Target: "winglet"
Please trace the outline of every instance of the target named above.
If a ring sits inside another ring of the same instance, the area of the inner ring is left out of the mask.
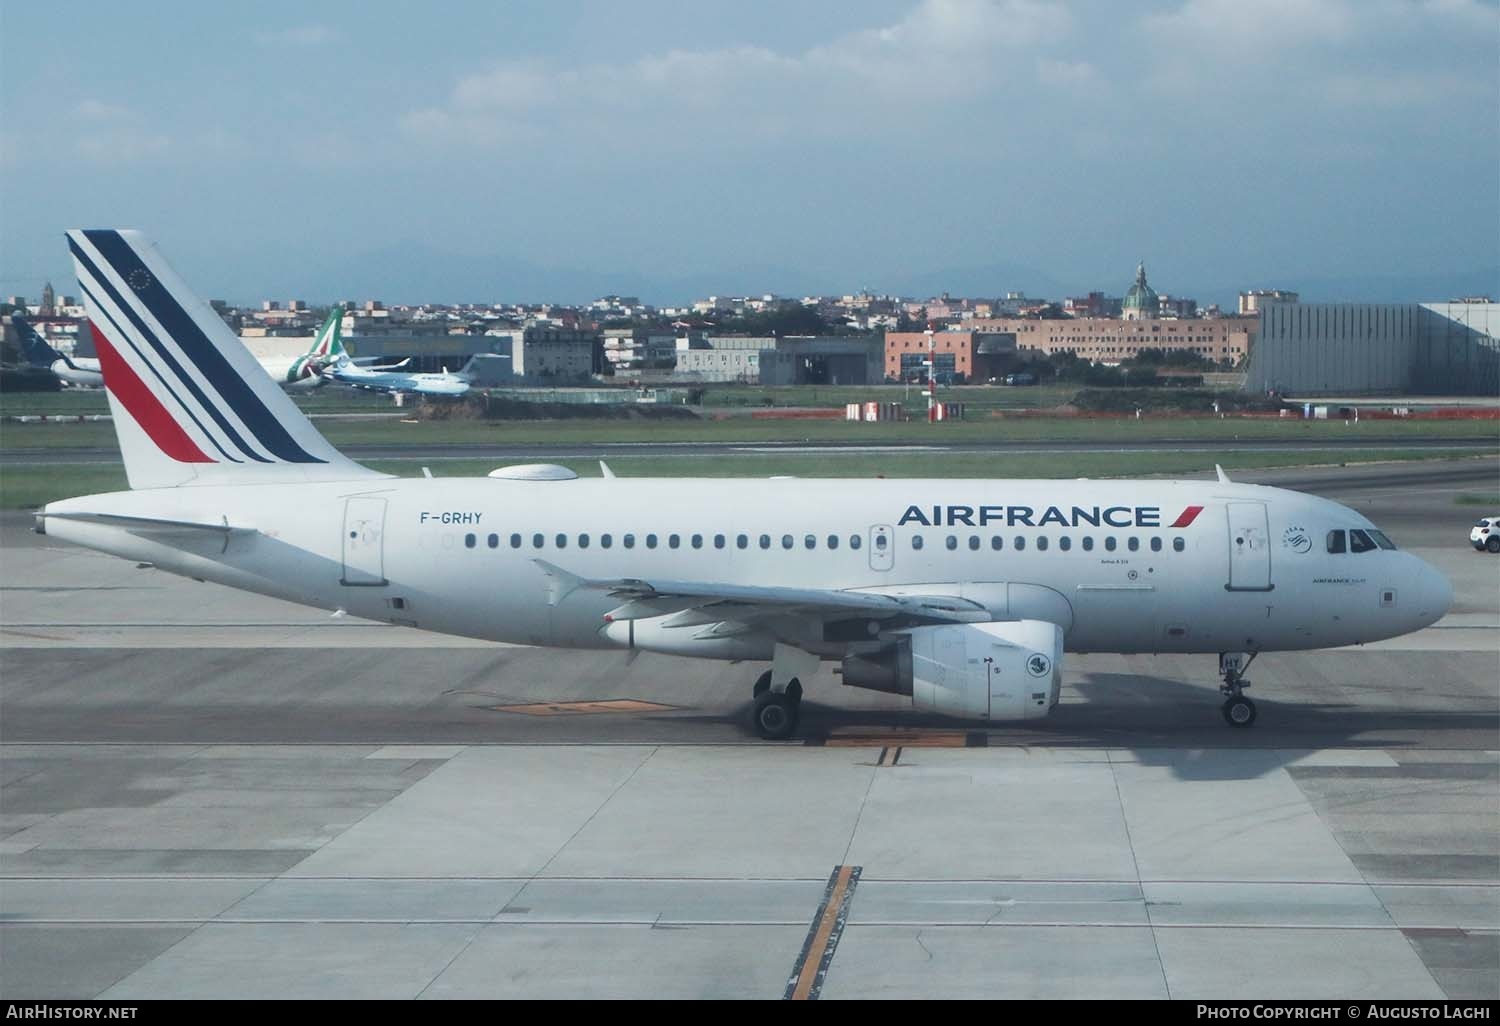
[[[1215,463],[1215,468],[1218,482],[1222,484],[1227,484],[1232,483],[1230,479],[1223,469],[1221,465]]]
[[[613,479],[617,476],[615,474],[604,460],[599,460],[599,464],[601,471],[602,478]]]

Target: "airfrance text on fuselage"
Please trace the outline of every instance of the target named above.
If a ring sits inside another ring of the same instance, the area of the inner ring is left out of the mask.
[[[1162,526],[1160,507],[1150,506],[1071,507],[1067,510],[1057,506],[1046,507],[1039,515],[1035,507],[1020,505],[983,505],[979,506],[955,505],[924,507],[910,504],[898,522],[898,526],[913,524],[932,527],[951,526],[981,527],[991,525],[1038,527],[1052,525],[1068,527],[1092,526],[1157,528]],[[1187,527],[1202,507],[1188,507],[1170,527]]]

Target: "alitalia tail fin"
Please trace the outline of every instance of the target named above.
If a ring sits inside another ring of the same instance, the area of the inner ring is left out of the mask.
[[[140,232],[115,230],[72,230],[67,235],[100,364],[130,485],[133,489],[215,484],[245,484],[386,477],[352,462],[331,447],[209,305],[197,297]]]

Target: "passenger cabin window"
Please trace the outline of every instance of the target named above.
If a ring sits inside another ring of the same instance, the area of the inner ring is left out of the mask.
[[[770,549],[771,544],[771,537],[767,534],[763,534],[759,536],[759,546],[764,550]]]
[[[518,533],[513,533],[510,537],[510,545],[513,549],[520,548],[523,542],[522,536]]]
[[[1090,536],[1084,536],[1081,543],[1083,551],[1092,551],[1094,547],[1094,539]]]
[[[1150,541],[1150,547],[1152,552],[1160,552],[1162,549],[1162,540],[1158,537],[1152,537]]]
[[[1181,552],[1185,550],[1185,543],[1184,539],[1180,537],[1175,537],[1172,544],[1174,551]]]
[[[1062,551],[1069,551],[1071,548],[1071,537],[1064,535],[1059,540],[1059,549]]]
[[[1327,539],[1327,552],[1331,554],[1343,554],[1346,550],[1345,533],[1341,530],[1333,530],[1328,532]]]
[[[1023,551],[1026,546],[1026,540],[1024,536],[1016,536],[1014,540],[1014,548],[1018,551]]]
[[[668,542],[670,548],[677,549],[680,545],[680,536],[674,533],[669,535]]]
[[[781,541],[783,549],[790,550],[794,544],[793,536],[789,534],[784,534]]]
[[[493,533],[488,535],[487,540],[488,548],[495,549],[499,547],[499,536]]]
[[[472,533],[465,534],[465,547],[471,549],[476,547],[476,535]]]
[[[1039,536],[1036,541],[1036,548],[1040,551],[1044,551],[1048,549],[1049,542],[1047,536]]]
[[[1127,546],[1128,550],[1133,552],[1139,550],[1139,539],[1132,535],[1127,541]]]
[[[849,544],[851,549],[860,549],[863,541],[859,535],[851,535]]]
[[[557,548],[561,549],[566,547],[567,543],[567,536],[560,533],[556,535],[555,542]]]
[[[911,540],[911,546],[913,550],[922,550],[924,543],[923,536],[914,533]]]
[[[579,535],[578,540],[578,546],[581,548],[588,548],[590,543],[590,537],[587,533]]]
[[[691,546],[695,549],[699,549],[702,547],[703,539],[700,534],[693,534],[690,539]]]
[[[1107,551],[1115,551],[1117,546],[1116,538],[1113,536],[1107,536],[1105,540],[1104,546]]]
[[[726,545],[726,536],[717,533],[714,537],[714,547],[717,549],[723,549]]]
[[[992,551],[1000,551],[1003,547],[1003,540],[1001,536],[997,535],[992,535],[990,543]]]
[[[815,549],[816,544],[816,536],[809,534],[804,537],[804,547],[809,550]]]
[[[830,550],[839,548],[839,536],[831,534],[827,537],[827,545]]]
[[[736,538],[736,544],[739,549],[746,549],[748,546],[748,536],[744,534],[739,534]]]
[[[1351,553],[1360,553],[1375,550],[1378,546],[1374,541],[1364,530],[1358,529],[1349,530],[1349,545]]]
[[[533,534],[532,544],[533,543],[533,548],[540,549],[544,546],[545,540],[544,535],[540,533]]]
[[[611,548],[613,539],[611,534],[606,533],[601,535],[600,542],[601,547],[607,549]]]
[[[624,548],[631,549],[635,546],[635,535],[628,533],[623,536],[622,542],[623,541]]]
[[[654,533],[648,533],[645,539],[646,547],[649,549],[656,549],[658,540],[657,537]]]
[[[953,535],[946,536],[945,542],[946,548],[951,551],[957,549],[957,537]]]
[[[982,543],[978,535],[973,535],[968,538],[968,546],[971,551],[978,551]]]

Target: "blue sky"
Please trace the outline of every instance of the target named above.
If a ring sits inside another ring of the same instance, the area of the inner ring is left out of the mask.
[[[563,293],[617,285],[662,301],[717,282],[724,291],[902,289],[950,276],[961,290],[994,293],[1039,281],[1073,293],[1096,287],[1119,295],[1142,257],[1159,289],[1181,293],[1380,276],[1409,281],[1456,272],[1500,278],[1500,10],[1494,0],[1058,0],[688,0],[401,3],[107,4],[61,0],[0,8],[0,293],[36,294],[44,277],[72,288],[61,232],[71,226],[144,228],[200,290],[236,301],[294,295],[314,301],[380,295],[388,300],[583,299],[588,295],[520,295],[520,287]]]

